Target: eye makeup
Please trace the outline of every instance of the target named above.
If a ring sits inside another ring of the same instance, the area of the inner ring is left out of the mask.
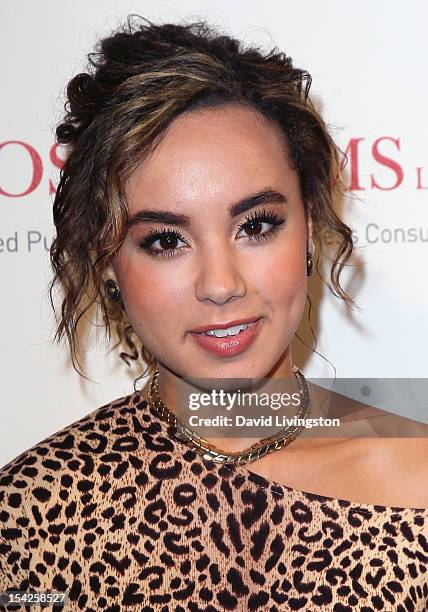
[[[139,242],[138,247],[153,256],[170,257],[176,256],[185,250],[188,244],[183,236],[174,228],[165,228],[161,230],[152,230]],[[262,233],[251,234],[244,236],[249,243],[269,240],[280,230],[286,219],[279,216],[274,212],[263,209],[262,211],[253,211],[246,217],[245,221],[238,226],[239,232],[243,231],[247,232],[257,231],[258,226],[265,224],[272,225],[266,232],[261,229]],[[183,242],[185,246],[176,247],[178,242]],[[155,248],[154,244],[158,241],[161,248]]]

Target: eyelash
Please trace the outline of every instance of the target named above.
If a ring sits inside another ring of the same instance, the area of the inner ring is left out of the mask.
[[[248,242],[266,240],[270,239],[280,229],[285,220],[279,217],[271,211],[267,212],[264,209],[261,211],[252,212],[238,228],[239,231],[245,228],[253,222],[266,222],[272,225],[272,228],[265,232],[254,236],[247,236]],[[152,249],[152,245],[158,240],[163,238],[172,236],[185,243],[184,237],[174,228],[168,228],[161,231],[157,230],[152,230],[139,244],[140,248],[148,252],[151,256],[172,257],[181,251],[186,247],[181,247],[172,249],[158,250]]]

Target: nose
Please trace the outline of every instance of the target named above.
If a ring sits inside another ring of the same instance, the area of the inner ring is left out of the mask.
[[[195,292],[196,298],[200,301],[209,301],[219,304],[223,304],[234,298],[245,296],[247,289],[246,283],[242,272],[239,268],[236,255],[222,243],[203,255],[202,254],[195,284]]]

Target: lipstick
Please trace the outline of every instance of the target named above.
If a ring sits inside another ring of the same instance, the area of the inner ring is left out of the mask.
[[[236,355],[242,353],[250,347],[256,338],[262,323],[262,317],[250,323],[247,323],[248,327],[237,334],[230,336],[218,337],[201,333],[190,332],[196,343],[207,351],[223,357]],[[219,328],[219,326],[214,326],[207,329],[214,329]]]

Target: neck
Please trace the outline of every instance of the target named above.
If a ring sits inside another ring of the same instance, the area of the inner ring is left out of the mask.
[[[162,401],[175,416],[178,416],[179,392],[179,387],[183,388],[183,384],[193,384],[175,373],[159,363],[158,390],[159,396]],[[287,350],[280,361],[263,377],[257,387],[257,393],[262,394],[268,394],[272,392],[273,384],[280,379],[292,379],[289,384],[293,387],[292,391],[287,387],[288,392],[294,392],[298,390],[298,385],[292,367],[292,361],[291,352]],[[255,438],[243,437],[210,437],[206,440],[218,449],[226,452],[241,452],[254,444],[258,443],[263,436]],[[148,399],[151,378],[142,392],[144,399]],[[291,407],[290,416],[293,416],[296,412],[296,407]],[[255,379],[253,379],[253,386],[255,383]],[[278,392],[278,387],[274,390]]]

